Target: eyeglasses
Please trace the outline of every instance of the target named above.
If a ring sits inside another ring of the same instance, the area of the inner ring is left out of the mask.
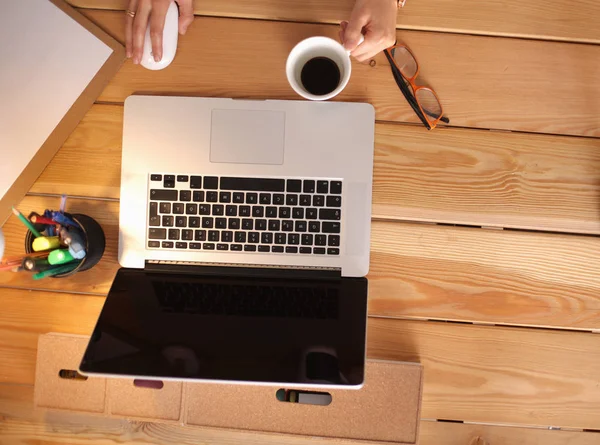
[[[419,73],[419,66],[416,59],[408,47],[397,44],[383,51],[385,54],[391,66],[395,80],[406,99],[422,122],[429,130],[434,129],[439,122],[450,123],[449,119],[443,115],[443,110],[439,99],[434,91],[430,88],[422,86],[418,86],[415,81]]]

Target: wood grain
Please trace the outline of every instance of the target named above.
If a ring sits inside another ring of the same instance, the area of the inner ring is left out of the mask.
[[[499,129],[546,133],[591,136],[600,136],[600,46],[428,32],[405,31],[399,34],[399,40],[411,47],[421,65],[420,82],[426,82],[436,90],[453,126]],[[167,70],[149,71],[128,61],[108,85],[99,100],[122,103],[132,93],[172,94],[245,98],[298,99],[286,80],[284,67],[287,56],[296,43],[309,36],[324,35],[337,38],[337,26],[202,17],[197,20],[179,41],[177,56]],[[416,117],[396,85],[385,57],[380,55],[375,58],[375,65],[353,63],[352,77],[346,89],[335,100],[369,102],[375,106],[377,120],[417,122]],[[120,41],[124,39],[123,14],[111,11],[84,10],[88,17]]]
[[[600,234],[600,140],[595,139],[443,128],[428,133],[418,127],[405,125],[377,124],[375,138],[373,214],[376,218],[434,222],[580,233]],[[33,186],[29,192],[118,199],[120,192],[121,147],[123,120],[123,106],[95,104]]]
[[[600,8],[597,1],[590,0],[577,0],[569,2],[558,0],[543,1],[535,0],[524,2],[517,0],[505,0],[500,2],[491,0],[464,0],[459,2],[451,1],[420,0],[408,2],[398,15],[397,26],[403,29],[418,29],[462,33],[516,36],[535,38],[595,42],[600,42],[600,31],[597,25],[600,15]],[[348,20],[354,2],[350,0],[308,0],[301,2],[293,0],[256,0],[251,2],[243,0],[219,1],[196,0],[194,4],[195,13],[199,15],[219,16],[322,23],[338,23],[342,20]],[[125,10],[128,0],[69,0],[72,5],[88,8]]]
[[[390,317],[405,317],[519,325],[543,326],[585,330],[600,329],[600,238],[595,237],[449,227],[433,225],[375,221],[372,228],[371,265],[369,276],[369,311],[371,315]],[[66,279],[48,279],[33,281],[28,274],[0,273],[0,286],[106,295],[118,268],[117,260],[118,202],[109,201],[70,199],[67,204],[72,211],[84,213],[98,219],[107,234],[107,249],[103,260],[95,268]],[[22,254],[21,242],[26,228],[13,216],[6,225],[7,255]],[[26,197],[19,207],[24,213],[58,206],[58,198],[36,197]]]
[[[371,317],[368,324],[367,357],[423,363],[425,371],[422,417],[433,419],[456,419],[475,422],[519,423],[529,425],[548,425],[584,428],[598,428],[600,424],[595,408],[600,401],[600,388],[597,383],[597,370],[600,365],[600,358],[596,352],[600,346],[600,335],[582,332],[547,331],[500,327],[488,327],[450,323],[384,319]],[[25,315],[23,325],[16,324],[4,330],[8,338],[14,339],[14,345],[0,344],[0,355],[4,364],[0,372],[4,383],[33,384],[37,334],[46,330],[41,323],[28,324]],[[52,299],[54,307],[50,308],[48,303],[40,305],[56,331],[67,333],[90,333],[100,311],[99,297],[81,295],[75,296],[53,293],[45,298]],[[0,317],[3,326],[11,316],[3,312]],[[18,348],[21,357],[10,357],[10,352]],[[33,332],[26,336],[19,334],[26,328]],[[17,306],[12,302],[10,312],[14,314]],[[31,308],[35,307],[33,301],[26,304]],[[72,320],[75,315],[78,319],[77,324]]]
[[[3,444],[23,444],[42,443],[47,445],[119,443],[123,445],[146,444],[197,444],[230,445],[238,443],[253,445],[350,445],[350,442],[316,438],[277,435],[193,427],[184,427],[144,422],[131,422],[115,419],[106,419],[87,415],[39,411],[33,411],[33,387],[29,385],[12,385],[0,384],[0,434],[3,438]],[[438,422],[423,420],[420,426],[420,445],[513,445],[517,443],[521,445],[596,445],[597,437],[594,433],[573,431],[561,431],[530,428]]]

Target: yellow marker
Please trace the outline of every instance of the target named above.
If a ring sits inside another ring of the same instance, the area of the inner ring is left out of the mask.
[[[48,261],[50,265],[58,265],[62,264],[67,263],[74,260],[73,256],[70,253],[67,249],[58,249],[51,252],[48,257]]]
[[[32,244],[32,249],[36,252],[55,249],[60,247],[60,242],[58,236],[50,237],[46,237],[42,236],[42,237],[35,238]]]

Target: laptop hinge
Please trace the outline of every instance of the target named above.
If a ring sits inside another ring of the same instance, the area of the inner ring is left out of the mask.
[[[145,265],[145,270],[155,272],[190,274],[204,276],[227,276],[268,278],[313,279],[341,279],[341,268],[323,268],[304,266],[290,266],[288,267],[279,265],[275,266],[268,265],[248,264],[206,263],[156,260],[146,260]]]

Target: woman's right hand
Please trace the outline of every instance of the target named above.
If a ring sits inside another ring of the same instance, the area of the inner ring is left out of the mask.
[[[126,54],[128,58],[132,58],[134,64],[139,64],[142,57],[146,30],[150,22],[150,34],[152,45],[152,52],[156,62],[162,60],[163,40],[163,32],[166,14],[172,0],[130,0],[126,20],[125,38],[126,42]],[[178,30],[181,35],[185,34],[194,17],[192,0],[175,0],[179,7],[179,23]],[[134,13],[133,18],[130,12]]]

